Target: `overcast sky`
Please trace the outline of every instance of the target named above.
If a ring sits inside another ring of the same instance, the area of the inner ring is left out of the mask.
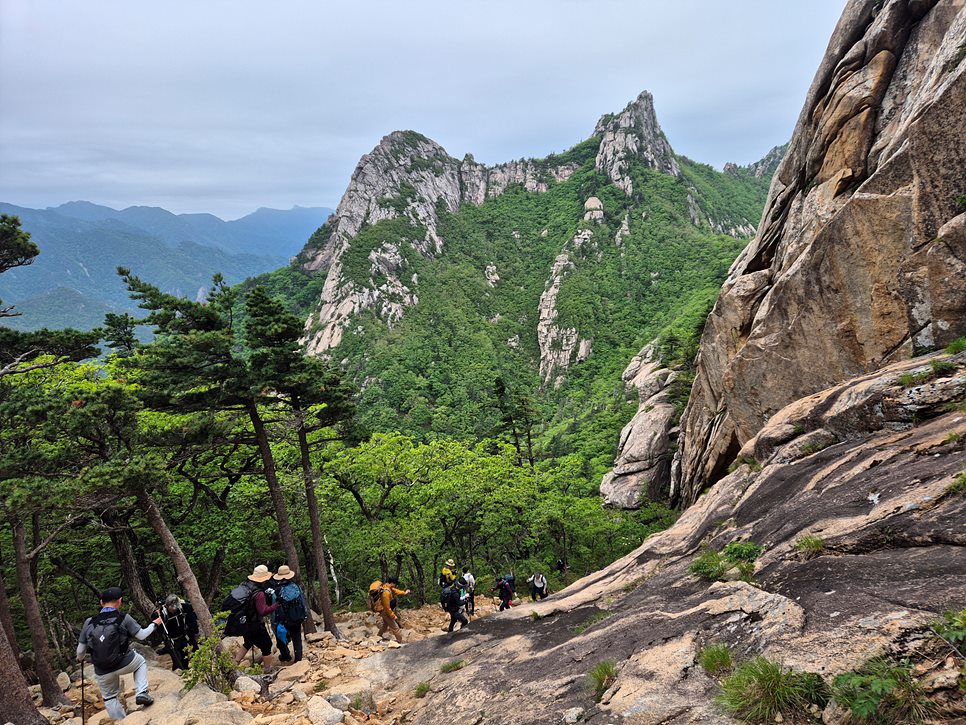
[[[618,111],[645,88],[653,92],[659,119],[676,152],[719,167],[727,161],[750,162],[789,138],[805,94],[845,0],[486,0],[322,2],[318,0],[164,0],[0,0],[0,201],[38,208],[80,198],[116,207],[141,204],[162,206],[176,212],[208,211],[232,219],[260,207],[336,206],[358,159],[393,129],[415,129],[438,141],[455,157],[471,151],[477,160],[490,163],[560,151],[589,136],[599,115]]]

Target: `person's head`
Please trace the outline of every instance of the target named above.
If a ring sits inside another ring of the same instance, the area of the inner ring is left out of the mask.
[[[455,566],[455,561],[452,559],[448,559],[446,562],[446,566],[450,568],[456,567]]]
[[[264,584],[272,578],[273,575],[266,565],[257,565],[254,569],[252,574],[248,576],[248,580],[260,584]]]
[[[462,571],[464,575],[468,573],[469,572],[469,568],[468,566],[464,566],[462,569]]]
[[[167,596],[164,602],[164,609],[169,616],[175,616],[181,613],[182,609],[182,603],[179,597],[175,593]]]
[[[386,579],[386,583],[394,586],[398,586],[399,582],[398,577],[394,576],[391,576]]]
[[[464,577],[460,577],[457,582],[457,586],[461,587],[465,587],[467,586],[467,582],[465,578]]]
[[[100,595],[100,602],[103,607],[112,607],[116,609],[121,606],[122,596],[123,593],[120,587],[112,586],[104,590]]]
[[[291,580],[295,577],[295,572],[290,569],[286,564],[281,564],[273,577],[281,583]]]

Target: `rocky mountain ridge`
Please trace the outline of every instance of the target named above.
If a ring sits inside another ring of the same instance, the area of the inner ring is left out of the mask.
[[[678,178],[682,174],[676,157],[658,123],[651,94],[644,91],[619,114],[601,117],[590,139],[569,152],[543,159],[527,159],[491,166],[480,164],[469,154],[460,161],[450,156],[439,144],[413,131],[397,131],[388,135],[360,161],[332,219],[312,239],[298,259],[306,271],[326,276],[319,304],[306,321],[305,345],[309,354],[326,355],[341,342],[345,329],[357,315],[370,309],[389,326],[397,323],[407,309],[418,302],[418,279],[414,279],[405,259],[409,249],[427,258],[442,254],[446,242],[438,232],[439,211],[455,212],[465,204],[479,205],[501,195],[513,185],[534,193],[545,193],[552,184],[568,180],[580,166],[574,152],[584,146],[594,153],[594,167],[628,195],[635,193],[630,171],[632,162]],[[414,229],[407,236],[387,240],[368,254],[370,275],[346,275],[344,258],[356,236],[365,228],[393,219],[406,219]],[[697,202],[689,195],[693,225],[707,224],[713,229],[740,239],[754,233],[754,221],[746,218],[737,224],[699,214]],[[571,347],[570,335],[552,335],[554,348],[544,347],[540,364],[542,369],[561,368],[560,346]],[[552,288],[555,273],[550,269],[546,289]],[[553,313],[541,308],[541,320]]]

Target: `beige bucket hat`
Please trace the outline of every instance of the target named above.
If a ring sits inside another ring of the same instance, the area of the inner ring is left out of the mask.
[[[278,569],[275,574],[275,578],[280,579],[291,579],[295,576],[295,572],[290,569],[287,565],[283,564]]]
[[[455,566],[455,562],[453,559],[449,559],[445,562],[448,567],[452,567]]]
[[[260,583],[272,578],[273,575],[266,565],[257,565],[252,574],[248,576],[249,580]]]

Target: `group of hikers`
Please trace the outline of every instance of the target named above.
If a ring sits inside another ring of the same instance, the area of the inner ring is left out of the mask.
[[[76,655],[79,663],[90,657],[107,713],[114,720],[122,719],[127,715],[119,697],[121,675],[133,674],[136,704],[147,707],[154,702],[148,691],[148,665],[143,655],[129,647],[132,639],[144,641],[157,631],[161,632],[165,653],[170,655],[173,670],[187,669],[191,650],[197,647],[199,631],[198,620],[190,604],[174,594],[167,596],[159,605],[150,624],[143,629],[131,615],[122,613],[123,591],[114,585],[100,593],[100,612],[86,620],[80,634]],[[234,661],[239,664],[254,647],[261,651],[263,667],[271,666],[273,645],[264,618],[270,615],[280,661],[301,661],[303,653],[301,632],[308,610],[302,589],[294,580],[295,574],[287,565],[281,565],[274,574],[264,565],[258,565],[244,581],[232,590],[222,603],[222,609],[229,614],[223,625],[225,636],[242,636],[242,644],[234,653]]]
[[[122,613],[123,591],[113,585],[100,593],[100,612],[86,620],[80,634],[76,655],[80,663],[90,657],[108,715],[114,720],[124,719],[126,713],[119,697],[121,675],[132,674],[135,686],[135,704],[146,707],[154,702],[148,691],[148,669],[146,659],[129,645],[132,639],[143,641],[159,630],[174,670],[187,669],[190,654],[198,645],[199,628],[198,619],[190,603],[173,593],[160,601],[150,624],[144,628],[129,614]],[[274,573],[266,565],[260,565],[226,596],[220,608],[229,614],[223,623],[225,636],[241,636],[242,642],[233,655],[236,665],[257,648],[261,652],[263,668],[274,663],[272,638],[264,620],[270,616],[280,662],[301,661],[303,654],[302,627],[309,614],[303,590],[295,580],[295,572],[283,563]],[[467,616],[475,616],[476,579],[468,567],[458,568],[453,559],[448,559],[439,574],[440,604],[450,617],[447,631],[451,633],[458,622],[461,629],[469,624]],[[381,637],[388,632],[401,644],[403,639],[398,610],[398,598],[410,594],[410,590],[401,588],[397,577],[391,576],[382,581],[377,579],[369,587],[368,608],[382,617],[377,634]],[[515,576],[511,573],[496,577],[492,592],[499,596],[500,612],[511,607],[515,596]],[[545,599],[549,593],[547,580],[542,572],[535,572],[528,580],[532,600]]]

